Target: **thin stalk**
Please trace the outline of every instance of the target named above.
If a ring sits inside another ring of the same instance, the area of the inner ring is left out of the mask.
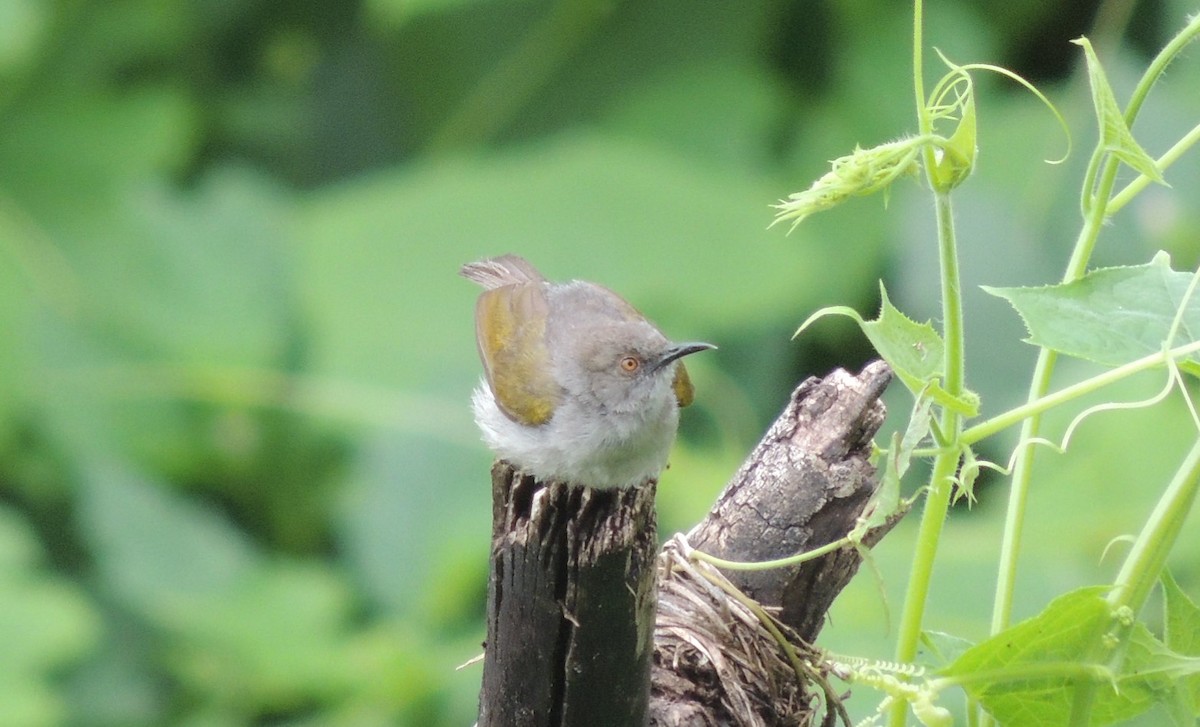
[[[1153,511],[1126,558],[1115,580],[1115,586],[1107,599],[1114,608],[1128,607],[1136,613],[1141,609],[1158,579],[1197,496],[1200,480],[1200,439],[1190,451]]]
[[[918,650],[922,623],[939,542],[947,515],[953,489],[953,478],[959,465],[960,449],[957,444],[961,435],[962,417],[947,407],[942,413],[940,427],[954,446],[941,450],[935,459],[923,511],[898,634],[896,660],[902,664],[914,661]],[[952,208],[948,192],[938,191],[935,196],[941,274],[945,349],[945,390],[952,396],[960,396],[964,387],[964,344],[961,287]],[[897,727],[905,723],[908,709],[906,702],[900,701],[891,710],[890,724]]]
[[[852,543],[850,537],[843,537],[819,547],[790,556],[778,559],[751,562],[726,560],[699,550],[693,550],[689,551],[689,557],[695,560],[704,562],[722,570],[741,571],[765,571],[794,566],[820,557],[840,549]]]
[[[1167,43],[1151,62],[1132,93],[1124,115],[1127,126],[1132,128],[1134,121],[1151,89],[1164,73],[1167,67],[1181,52],[1186,45],[1200,36],[1200,12],[1189,19],[1188,24]]]
[[[914,0],[913,41],[913,70],[914,90],[919,132],[923,137],[931,134],[933,126],[932,118],[926,109],[925,95],[923,77],[923,0]]]
[[[958,397],[963,393],[965,384],[965,351],[963,315],[961,293],[961,285],[952,207],[948,192],[938,192],[936,198],[941,280],[942,286],[945,350],[946,354],[944,370],[945,376],[944,388],[951,397]],[[956,426],[943,426],[943,432],[955,432],[955,440],[962,417],[956,416],[952,422]]]
[[[1160,499],[1125,560],[1107,600],[1113,610],[1127,608],[1135,614],[1140,611],[1159,577],[1200,489],[1200,439],[1193,446]],[[1091,713],[1099,683],[1092,681],[1085,681],[1076,684],[1069,723],[1070,727],[1088,727],[1091,723]],[[1098,640],[1093,649],[1095,658],[1100,659],[1108,652],[1111,667],[1116,671],[1123,654],[1120,650],[1115,651]]]
[[[996,592],[994,598],[991,633],[995,634],[1005,629],[1010,623],[1015,587],[1016,573],[1033,462],[1032,440],[1038,436],[1041,422],[1040,413],[1035,413],[1023,422],[1014,464],[1005,524],[1000,553]],[[1092,204],[1089,216],[1079,235],[1062,282],[1070,282],[1080,277],[1085,270],[1105,217],[1105,204]],[[1057,356],[1054,351],[1044,348],[1039,353],[1027,399],[1031,403],[1047,397]],[[1117,165],[1116,160],[1110,159],[1103,167],[1100,185],[1103,193],[1096,198],[1106,201],[1114,183]]]
[[[1015,580],[1017,555],[1019,551],[1033,458],[1030,441],[1039,434],[1040,415],[1035,415],[1024,421],[1014,468],[1001,551],[997,588],[993,606],[992,633],[997,633],[1007,627],[1010,620]],[[1087,214],[1062,280],[1071,283],[1084,274],[1105,220],[1114,210],[1110,203],[1119,161],[1110,156],[1103,163],[1092,204],[1084,205]],[[1164,47],[1154,59],[1136,87],[1124,114],[1127,125],[1132,126],[1139,110],[1154,83],[1184,46],[1200,34],[1200,13]],[[1043,348],[1038,357],[1027,401],[1032,402],[1047,396],[1057,354]],[[1176,152],[1180,154],[1196,140],[1192,139]],[[1093,159],[1088,171],[1095,169],[1097,160]],[[1094,188],[1088,183],[1085,195]],[[1128,193],[1128,198],[1137,193],[1135,189]]]
[[[1161,156],[1156,161],[1156,167],[1161,173],[1167,169],[1200,140],[1200,124],[1198,124]],[[1113,196],[1108,205],[1108,214],[1112,215],[1122,208],[1153,181],[1144,175],[1140,175]]]
[[[1023,422],[1013,474],[1001,552],[992,622],[992,634],[998,633],[1009,625],[1014,591],[1017,558],[1019,551],[1033,459],[1030,441],[1037,436],[1040,425],[1040,415],[1036,414]],[[1099,184],[1093,187],[1091,174],[1097,169],[1098,157],[1089,164],[1089,178],[1084,190],[1085,223],[1078,238],[1062,282],[1070,282],[1083,276],[1105,219],[1141,189],[1130,185],[1127,197],[1114,207],[1112,194],[1118,162],[1110,156],[1099,173]],[[1200,33],[1200,15],[1197,15],[1154,59],[1139,82],[1125,111],[1126,124],[1131,127],[1152,86],[1183,47]],[[1047,396],[1057,354],[1044,348],[1039,354],[1028,398],[1032,402]],[[1085,717],[1090,711],[1091,692],[1077,694],[1079,700],[1075,705]],[[1089,202],[1087,195],[1094,190],[1095,194]],[[1073,707],[1072,725],[1077,717]]]
[[[960,440],[963,444],[971,445],[1016,424],[1070,401],[1140,372],[1156,368],[1172,358],[1182,358],[1200,351],[1200,342],[1193,342],[1165,352],[1157,352],[1118,367],[1109,370],[1090,378],[1028,402],[971,427],[963,432]]]
[[[915,660],[938,545],[950,503],[953,479],[960,459],[959,449],[955,446],[942,449],[934,461],[917,540],[897,641],[897,661],[903,663]],[[961,290],[952,208],[948,192],[937,188],[932,177],[935,166],[934,149],[930,146],[923,151],[926,177],[935,193],[945,343],[944,388],[952,396],[961,395],[964,383]],[[932,133],[933,119],[926,105],[923,77],[923,1],[914,0],[913,41],[913,68],[914,92],[920,135],[926,136]],[[962,416],[947,408],[942,411],[940,430],[954,442],[962,428]],[[908,703],[897,699],[888,716],[891,727],[903,727],[907,720]]]

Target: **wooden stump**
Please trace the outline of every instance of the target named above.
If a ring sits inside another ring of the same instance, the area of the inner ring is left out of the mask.
[[[820,675],[819,654],[805,643],[817,637],[832,601],[857,570],[862,554],[851,546],[784,570],[725,573],[736,587],[766,607],[795,649],[786,659],[755,613],[726,600],[670,547],[656,560],[655,482],[632,488],[599,490],[556,482],[542,483],[500,461],[493,469],[493,533],[488,592],[487,635],[479,723],[482,727],[669,726],[812,724],[817,718],[816,702],[825,702],[823,725],[845,716],[836,695]],[[878,399],[892,377],[885,364],[876,361],[856,377],[843,371],[803,382],[705,518],[687,536],[690,546],[728,560],[753,561],[773,559],[815,548],[845,536],[863,515],[879,483],[868,459],[872,440],[886,413]],[[867,533],[861,544],[871,547],[898,521],[899,515]],[[657,593],[656,567],[662,569],[665,588]],[[811,668],[812,682],[796,671]],[[661,621],[654,623],[657,599]]]
[[[649,677],[655,604],[655,559],[658,546],[654,505],[655,481],[629,488],[600,490],[555,482],[546,485],[500,461],[493,467],[493,534],[488,595],[487,634],[479,727],[568,727],[588,725],[641,726],[648,722]]]

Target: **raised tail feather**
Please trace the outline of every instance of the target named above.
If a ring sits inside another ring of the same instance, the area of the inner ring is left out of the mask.
[[[487,289],[493,289],[509,285],[545,281],[544,277],[526,260],[516,255],[508,254],[466,264],[460,270],[461,275],[480,284]]]

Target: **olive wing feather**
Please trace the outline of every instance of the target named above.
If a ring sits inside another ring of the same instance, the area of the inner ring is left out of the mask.
[[[493,288],[481,294],[476,306],[476,330],[477,342],[488,384],[501,411],[516,422],[536,427],[549,421],[562,395],[561,387],[556,383],[550,370],[551,363],[545,337],[549,309],[543,282],[530,282]]]

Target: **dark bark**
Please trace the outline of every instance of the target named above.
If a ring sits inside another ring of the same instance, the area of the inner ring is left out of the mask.
[[[565,727],[602,724],[638,726],[647,723],[650,663],[655,600],[656,517],[654,507],[655,483],[615,490],[601,490],[556,483],[544,484],[500,461],[493,469],[493,532],[480,727]]]

